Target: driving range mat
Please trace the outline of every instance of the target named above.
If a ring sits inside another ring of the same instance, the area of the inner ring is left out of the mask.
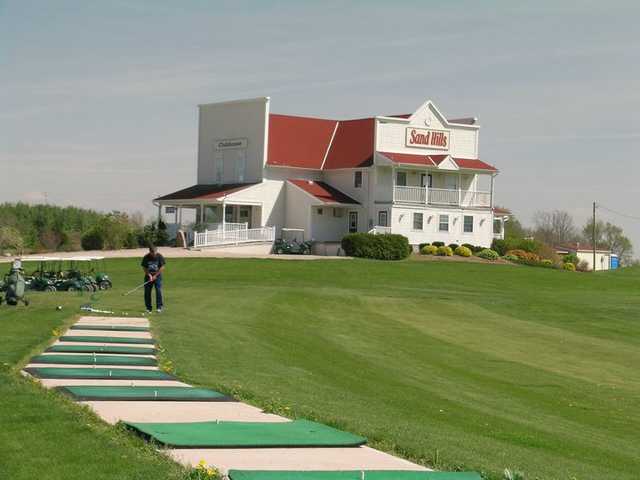
[[[28,367],[23,370],[35,377],[45,379],[93,379],[114,380],[118,379],[131,380],[175,380],[175,377],[162,371],[157,370],[105,368],[75,368],[71,367],[67,368],[61,367]]]
[[[202,388],[182,387],[133,386],[62,386],[57,389],[79,401],[178,401],[219,402],[236,401],[232,398],[216,391]]]
[[[141,355],[154,355],[156,352],[155,348],[149,347],[118,346],[108,345],[61,345],[54,345],[46,349],[46,352],[69,353],[93,353],[116,354]]]
[[[428,471],[370,470],[342,471],[278,471],[256,470],[229,470],[228,474],[229,480],[482,480],[480,475],[475,472],[440,472]]]
[[[157,365],[157,361],[153,358],[136,356],[118,355],[91,355],[87,354],[71,355],[50,355],[44,354],[35,356],[30,361],[30,363],[53,364],[95,365],[117,365],[140,366],[153,366]]]
[[[153,344],[156,342],[150,338],[124,337],[96,336],[61,336],[58,340],[65,342],[76,342],[99,343],[108,343],[131,344]]]
[[[346,432],[341,431],[325,425],[306,420],[295,420],[287,422],[268,423],[258,422],[240,422],[224,421],[177,423],[149,423],[123,422],[130,428],[135,430],[147,438],[151,438],[163,445],[175,448],[290,448],[313,447],[356,447],[366,443],[366,438]]]
[[[96,324],[89,325],[77,324],[70,327],[71,330],[75,330],[110,331],[120,331],[143,332],[148,332],[151,330],[147,327],[140,326],[118,325],[94,325]]]

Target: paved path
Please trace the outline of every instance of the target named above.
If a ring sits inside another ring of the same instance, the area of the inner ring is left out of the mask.
[[[234,247],[206,248],[199,250],[194,250],[172,247],[159,247],[159,252],[166,258],[251,258],[285,260],[318,260],[337,259],[346,260],[352,257],[338,256],[300,255],[280,255],[270,254],[261,246],[250,246]],[[21,257],[25,262],[30,259],[44,256],[65,258],[93,256],[109,258],[141,258],[149,251],[144,248],[131,249],[92,251],[58,252],[25,255]],[[8,263],[13,261],[14,257],[0,257],[0,263]]]
[[[202,459],[225,475],[231,469],[278,470],[427,470],[421,466],[368,447],[364,446],[349,448],[308,448],[176,449],[163,450],[175,460],[189,466],[196,466]],[[86,401],[80,402],[94,410],[105,421],[113,424],[119,421],[144,422],[181,422],[216,421],[286,422],[290,419],[266,413],[256,407],[239,402],[159,401],[110,401]],[[63,386],[91,385],[162,386],[191,386],[176,380],[95,380],[69,379],[40,379],[41,383],[48,388]],[[76,324],[83,325],[116,325],[149,326],[149,321],[144,318],[112,317],[81,317]],[[135,332],[80,330],[68,330],[64,335],[152,338],[148,332]],[[34,364],[26,367],[71,367],[65,364]],[[76,342],[68,342],[59,339],[53,344],[64,345],[80,345]],[[129,367],[158,370],[154,367]],[[128,344],[108,343],[115,346]],[[105,343],[93,343],[86,344],[105,345]]]

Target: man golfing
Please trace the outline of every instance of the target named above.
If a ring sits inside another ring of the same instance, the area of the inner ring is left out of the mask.
[[[155,286],[157,312],[161,313],[163,308],[162,285],[162,274],[166,263],[164,257],[157,251],[157,247],[153,246],[149,246],[149,252],[143,258],[141,264],[145,274],[144,297],[147,313],[151,313],[153,309],[151,294],[152,290]]]

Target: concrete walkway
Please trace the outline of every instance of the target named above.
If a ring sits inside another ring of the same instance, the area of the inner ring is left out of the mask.
[[[167,449],[163,450],[175,460],[185,465],[195,466],[202,460],[225,474],[231,469],[280,470],[428,470],[421,466],[365,446],[349,448],[301,448],[183,449]],[[89,407],[106,422],[114,424],[119,421],[144,422],[183,422],[214,421],[287,422],[288,418],[266,413],[256,407],[239,402],[159,401],[93,401],[78,402]],[[45,387],[102,385],[107,386],[192,386],[175,380],[94,380],[72,379],[38,379]],[[149,326],[148,320],[143,318],[111,317],[83,317],[78,320],[78,325],[116,325]],[[81,330],[70,330],[63,335],[151,338],[149,332],[132,332]],[[26,367],[70,367],[66,364],[34,364]],[[80,343],[57,340],[56,345],[80,345]],[[155,367],[127,367],[159,370]],[[111,343],[107,345],[131,345],[119,343]],[[84,365],[73,365],[74,369]],[[113,368],[126,368],[121,365]],[[100,364],[100,368],[108,368]]]

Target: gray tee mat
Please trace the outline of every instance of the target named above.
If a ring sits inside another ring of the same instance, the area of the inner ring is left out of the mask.
[[[203,459],[224,473],[236,465],[237,470],[231,470],[232,480],[369,480],[478,480],[479,476],[455,476],[393,475],[401,471],[416,474],[426,472],[424,467],[362,445],[366,439],[312,422],[282,419],[279,427],[269,427],[266,419],[255,421],[203,421],[184,423],[150,423],[125,422],[133,401],[142,406],[146,400],[159,407],[168,401],[189,402],[195,408],[202,410],[195,402],[209,402],[214,416],[223,416],[213,402],[230,402],[218,405],[234,405],[249,407],[213,390],[195,388],[175,381],[174,377],[158,370],[146,370],[131,368],[64,368],[63,364],[51,363],[52,367],[26,367],[25,371],[47,382],[55,382],[59,390],[79,401],[87,401],[86,405],[107,405],[130,427],[149,437],[171,435],[159,441],[166,444],[185,443],[176,450],[165,451],[174,459],[186,465],[194,465]],[[70,354],[108,354],[116,356],[155,355],[154,340],[143,336],[148,330],[148,322],[138,318],[112,319],[101,317],[83,317],[71,330],[80,334],[60,337],[60,342],[48,348],[46,352]],[[107,336],[82,334],[81,330],[114,332]],[[214,448],[190,448],[187,444],[195,440],[197,445],[209,445]],[[191,417],[188,407],[181,404],[181,417]],[[225,408],[227,416],[231,412],[231,419],[243,414]],[[34,360],[56,361],[39,355]],[[260,468],[278,469],[281,471],[261,472]],[[179,439],[174,438],[170,431],[181,434]],[[287,444],[296,445],[292,448],[277,448]],[[274,455],[279,459],[274,465],[271,459]],[[384,468],[384,476],[376,471]],[[194,433],[193,424],[200,425]],[[133,382],[144,382],[136,387]],[[132,332],[134,336],[119,332]],[[158,420],[162,420],[161,408]],[[210,435],[213,424],[214,436]],[[238,448],[228,448],[235,444]]]

